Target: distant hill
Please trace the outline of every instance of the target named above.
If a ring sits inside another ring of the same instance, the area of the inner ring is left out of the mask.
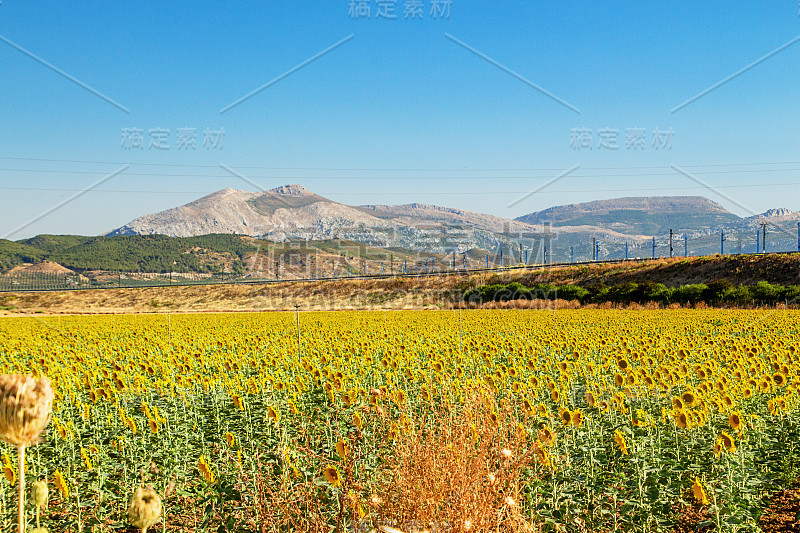
[[[186,237],[225,233],[263,237],[278,241],[313,234],[321,238],[329,237],[339,230],[345,231],[360,225],[383,226],[387,224],[352,207],[337,203],[312,193],[299,185],[287,185],[264,192],[241,191],[228,188],[211,194],[182,206],[140,217],[111,232],[106,236],[159,234],[174,237]]]
[[[257,250],[257,246],[251,242],[246,242],[237,236],[224,234],[185,238],[172,238],[161,235],[101,237],[42,235],[19,242],[0,240],[0,273],[22,265],[30,264],[26,271],[55,271],[52,267],[44,269],[35,265],[47,265],[49,261],[74,271],[101,270],[119,270],[131,272],[218,272],[224,270],[239,272],[243,270],[245,256]]]
[[[738,222],[741,218],[724,209],[721,205],[704,197],[694,196],[668,196],[666,197],[637,197],[621,198],[558,206],[519,217],[515,220],[531,224],[540,224],[549,222],[556,226],[592,226],[609,229],[625,234],[638,235],[651,235],[662,234],[670,229],[683,232],[690,231],[707,230],[724,225]]]
[[[525,223],[474,212],[415,203],[401,206],[374,205],[350,206],[336,202],[315,194],[298,185],[287,185],[263,192],[253,192],[224,189],[182,206],[140,217],[111,232],[107,236],[160,234],[175,237],[185,237],[209,234],[230,233],[278,242],[296,239],[314,240],[346,239],[373,246],[405,248],[436,253],[466,252],[474,248],[491,249],[501,245],[514,235],[532,235],[539,230]]]
[[[26,263],[35,263],[44,259],[46,255],[44,251],[32,246],[28,245],[23,242],[18,242],[0,239],[0,272],[4,272],[16,266]]]
[[[125,235],[113,237],[86,237],[67,235],[43,235],[25,240],[32,244],[0,240],[0,275],[80,273],[86,277],[106,280],[107,272],[145,273],[198,273],[204,275],[230,274],[245,277],[265,277],[287,279],[306,277],[319,277],[367,272],[396,271],[402,263],[411,272],[422,270],[427,262],[441,266],[451,258],[430,254],[420,255],[411,250],[396,248],[389,249],[372,247],[353,241],[341,239],[309,242],[297,240],[277,243],[240,235],[213,234],[194,237],[170,237],[163,235]],[[35,248],[33,244],[40,244],[43,248]]]

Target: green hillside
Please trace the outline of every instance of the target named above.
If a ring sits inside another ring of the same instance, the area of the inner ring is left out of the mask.
[[[352,256],[369,261],[391,261],[418,257],[413,251],[404,249],[388,250],[346,240],[269,242],[231,234],[213,234],[195,237],[179,238],[161,235],[107,236],[93,237],[69,235],[42,235],[19,241],[0,240],[0,273],[4,273],[16,266],[49,260],[77,272],[94,271],[115,271],[149,273],[185,272],[210,273],[230,272],[240,274],[245,270],[246,260],[252,260],[253,254],[295,256],[313,255],[317,253]]]
[[[25,263],[34,263],[45,259],[46,253],[35,247],[27,245],[21,242],[16,242],[4,239],[0,239],[0,272],[4,272],[18,265]]]
[[[5,272],[17,265],[50,260],[76,271],[99,270],[118,270],[132,272],[216,272],[226,269],[240,273],[244,268],[243,258],[245,254],[254,252],[258,249],[255,244],[235,235],[209,235],[186,238],[173,238],[161,235],[102,237],[95,237],[43,235],[17,242],[0,240],[0,272]]]
[[[74,235],[53,235],[43,234],[31,238],[18,241],[20,243],[32,247],[49,254],[57,253],[74,247],[92,240],[95,237]]]

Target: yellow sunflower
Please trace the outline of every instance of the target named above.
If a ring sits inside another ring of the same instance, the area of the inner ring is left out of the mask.
[[[616,445],[619,449],[623,455],[628,455],[628,452],[626,440],[624,436],[620,430],[616,430],[614,436],[614,440]]]
[[[732,437],[728,433],[723,431],[721,435],[718,438],[718,442],[727,452],[732,453],[736,451],[736,447]]]
[[[332,485],[337,487],[342,485],[342,480],[341,475],[335,466],[328,466],[323,469],[323,475],[326,481]]]
[[[692,493],[694,498],[696,502],[702,505],[709,505],[709,501],[705,490],[702,484],[696,476],[692,488]]]

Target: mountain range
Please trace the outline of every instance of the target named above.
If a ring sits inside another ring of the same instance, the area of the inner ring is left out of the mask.
[[[657,238],[657,246],[663,246],[671,228],[680,239],[685,235],[693,254],[719,252],[720,231],[725,231],[730,239],[737,239],[741,252],[755,247],[756,233],[763,221],[768,224],[772,247],[795,249],[793,237],[800,213],[783,208],[744,218],[731,213],[715,202],[700,196],[629,197],[558,206],[524,215],[513,220],[466,210],[423,204],[349,206],[318,195],[294,183],[263,192],[223,189],[182,206],[140,217],[110,232],[106,236],[161,234],[174,237],[188,237],[211,234],[239,234],[275,241],[347,239],[373,246],[401,248],[436,253],[462,253],[472,250],[492,251],[504,247],[544,251],[549,247],[552,260],[564,259],[565,254],[585,253],[593,239],[603,242],[602,257],[619,254],[625,244],[639,251],[638,256],[649,256],[653,236]]]

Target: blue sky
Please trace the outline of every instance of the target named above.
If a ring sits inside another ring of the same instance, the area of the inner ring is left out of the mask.
[[[422,202],[514,217],[551,206],[614,197],[678,194],[705,195],[741,216],[780,206],[800,211],[800,109],[800,40],[800,7],[797,2],[560,2],[451,0],[448,16],[432,17],[432,0],[422,0],[422,17],[405,18],[407,0],[387,1],[397,19],[377,18],[380,1],[370,0],[370,18],[350,16],[350,0],[278,0],[224,4],[217,2],[50,2],[2,0],[0,7],[0,234],[17,240],[41,233],[102,234],[138,216],[179,205],[225,187],[252,190],[299,182],[318,194],[349,204]],[[126,149],[122,142],[124,129],[141,129],[144,149]],[[194,128],[196,149],[177,149],[178,129]],[[169,130],[164,149],[148,147],[157,129]],[[204,146],[205,131],[224,131],[221,144]],[[235,106],[226,107],[289,71],[285,77]],[[730,77],[718,87],[680,109],[674,108]],[[125,168],[90,191],[68,200],[115,171]],[[625,142],[643,134],[643,144],[632,150]],[[616,137],[617,150],[600,146],[602,140]],[[529,194],[570,169],[575,170],[533,194]]]

